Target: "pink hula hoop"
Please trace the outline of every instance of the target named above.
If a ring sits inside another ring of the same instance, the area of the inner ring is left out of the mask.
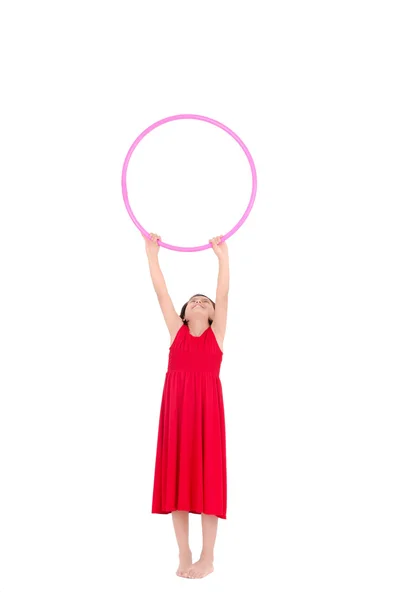
[[[229,128],[216,120],[203,116],[191,114],[181,114],[164,118],[156,122],[143,131],[136,139],[130,148],[124,161],[122,172],[122,192],[126,208],[132,220],[139,230],[150,240],[150,235],[137,220],[130,207],[129,202],[126,184],[126,177],[129,161],[133,152],[141,140],[150,132],[161,125],[171,121],[185,119],[194,119],[204,121],[212,124],[226,131],[232,138],[236,140],[243,150],[247,158],[250,165],[252,176],[252,189],[249,203],[243,215],[236,225],[227,233],[221,237],[221,241],[225,241],[237,231],[248,217],[254,203],[257,187],[257,178],[255,166],[253,159],[248,149],[241,139]],[[182,247],[169,244],[158,239],[158,245],[172,250],[186,252],[200,251],[213,247],[210,243],[201,246],[193,247]]]

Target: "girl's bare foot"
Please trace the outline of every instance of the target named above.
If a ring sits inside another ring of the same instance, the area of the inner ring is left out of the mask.
[[[206,576],[214,571],[213,562],[210,558],[203,556],[189,568],[187,575],[188,578],[201,578]]]
[[[192,554],[190,550],[182,552],[179,553],[180,563],[178,568],[176,572],[177,575],[181,577],[188,577],[188,571],[191,566],[192,566]]]

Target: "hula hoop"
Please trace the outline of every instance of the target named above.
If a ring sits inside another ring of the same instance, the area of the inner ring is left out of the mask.
[[[132,220],[139,230],[150,240],[150,233],[145,230],[136,218],[131,209],[129,202],[126,184],[126,175],[129,162],[133,152],[141,140],[150,132],[161,125],[171,121],[185,119],[192,119],[204,121],[212,124],[226,131],[232,138],[236,140],[243,150],[247,158],[250,165],[252,176],[252,189],[249,203],[243,215],[236,225],[227,233],[221,237],[221,241],[225,241],[237,231],[248,217],[254,203],[257,187],[257,178],[255,166],[253,159],[248,149],[241,139],[229,128],[218,121],[204,116],[192,114],[180,114],[161,119],[150,126],[141,133],[133,143],[128,152],[124,161],[122,172],[122,192],[126,208]],[[172,250],[186,252],[201,251],[212,247],[211,242],[201,246],[191,247],[183,247],[172,245],[157,239],[158,245]]]

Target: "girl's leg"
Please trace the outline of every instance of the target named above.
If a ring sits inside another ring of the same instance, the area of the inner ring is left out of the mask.
[[[188,576],[192,578],[201,578],[211,573],[214,569],[213,565],[214,555],[214,547],[217,533],[218,517],[214,515],[209,515],[202,513],[201,517],[202,519],[202,528],[203,544],[200,559],[192,565],[188,572]]]
[[[180,563],[178,568],[176,574],[183,577],[187,577],[187,572],[192,564],[192,554],[189,545],[189,513],[186,511],[172,511],[172,517],[174,528],[179,549],[179,555]]]

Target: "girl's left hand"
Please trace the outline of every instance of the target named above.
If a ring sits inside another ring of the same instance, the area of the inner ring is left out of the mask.
[[[220,241],[222,236],[217,236],[209,240],[215,253],[218,257],[219,258],[221,258],[228,255],[228,249],[227,245],[225,241]]]

